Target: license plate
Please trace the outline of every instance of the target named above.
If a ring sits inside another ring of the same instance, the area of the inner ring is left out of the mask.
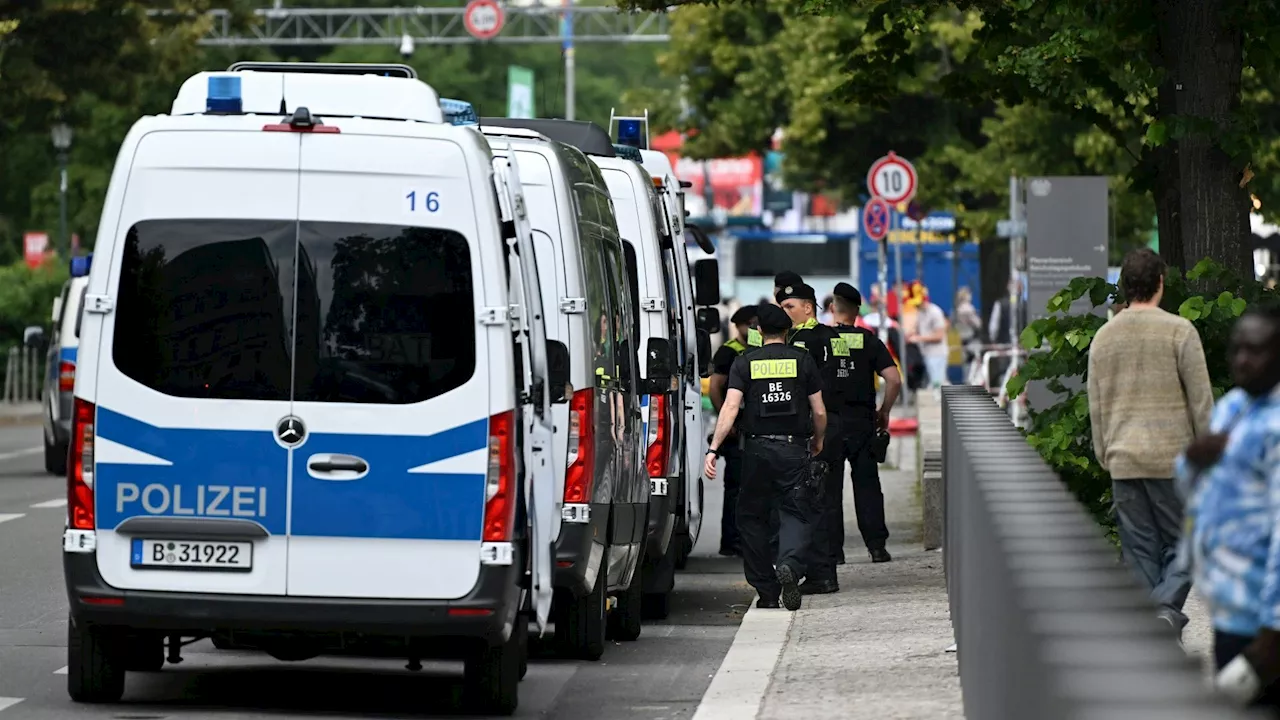
[[[252,567],[253,544],[248,542],[207,541],[195,540],[159,540],[135,538],[131,544],[131,567],[142,569],[166,569],[232,571],[249,571]]]

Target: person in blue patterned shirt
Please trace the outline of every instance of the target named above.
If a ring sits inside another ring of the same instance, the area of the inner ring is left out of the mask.
[[[1280,710],[1280,305],[1248,309],[1233,329],[1228,355],[1235,388],[1220,398],[1213,411],[1209,432],[1193,441],[1177,462],[1178,482],[1188,501],[1183,557],[1193,564],[1196,584],[1210,607],[1218,688],[1242,704],[1254,704]]]

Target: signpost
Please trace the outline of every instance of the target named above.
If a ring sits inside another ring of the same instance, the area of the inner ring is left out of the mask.
[[[914,198],[917,188],[917,175],[914,167],[910,162],[891,151],[873,164],[868,172],[867,181],[868,188],[874,197],[880,197],[891,205],[907,202]]]
[[[470,0],[465,9],[463,19],[466,30],[474,37],[480,40],[489,40],[498,35],[501,31],[505,21],[505,14],[501,6],[494,0]]]
[[[883,241],[887,236],[891,226],[891,209],[888,203],[880,197],[874,197],[864,205],[863,214],[863,221],[868,237],[877,242]]]
[[[518,118],[534,118],[534,71],[520,66],[510,65],[508,69],[508,98],[507,117]]]
[[[33,269],[37,268],[46,260],[49,243],[49,237],[47,233],[41,232],[25,232],[24,237],[24,258],[29,267]]]

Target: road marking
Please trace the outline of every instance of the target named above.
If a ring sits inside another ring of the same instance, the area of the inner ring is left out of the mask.
[[[68,675],[69,666],[64,666],[56,670],[55,670],[53,674],[58,675]]]
[[[692,720],[738,720],[757,717],[772,675],[786,643],[795,613],[779,609],[760,609],[753,606],[744,617],[729,650],[697,708]]]
[[[22,450],[5,453],[0,453],[0,461],[37,454],[43,451],[43,447],[35,447]]]
[[[22,517],[26,514],[22,513],[0,513],[0,524],[4,523],[4,522],[17,519]]]
[[[24,699],[22,698],[0,697],[0,712],[19,703]]]
[[[59,498],[34,504],[29,507],[33,508],[58,508],[66,506],[68,502],[66,498]]]

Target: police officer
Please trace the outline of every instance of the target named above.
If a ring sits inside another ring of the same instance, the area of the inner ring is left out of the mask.
[[[715,479],[716,459],[740,415],[743,461],[738,517],[746,579],[759,592],[758,608],[777,608],[779,598],[788,610],[797,610],[802,602],[798,582],[805,572],[804,559],[810,539],[813,510],[808,478],[811,453],[821,453],[826,419],[817,367],[808,354],[785,344],[785,336],[792,323],[779,307],[763,303],[757,312],[764,346],[736,359],[729,373],[728,390],[704,464],[705,477]],[[777,551],[772,545],[771,511],[777,511]]]
[[[730,319],[736,334],[719,348],[712,359],[712,372],[709,385],[709,396],[715,411],[719,413],[723,405],[727,387],[729,373],[734,361],[748,351],[752,330],[758,337],[757,315],[758,306],[748,305],[737,310]],[[737,499],[739,493],[741,470],[741,454],[735,430],[730,433],[730,442],[723,448],[722,455],[726,462],[724,481],[724,499],[721,522],[721,536],[719,554],[725,556],[741,555],[736,516]]]
[[[873,562],[887,562],[892,559],[885,546],[889,535],[885,519],[884,501],[878,474],[878,463],[872,445],[878,430],[887,430],[890,410],[897,398],[903,380],[888,349],[873,330],[853,325],[861,303],[860,293],[848,283],[839,283],[834,291],[835,330],[840,338],[833,362],[837,384],[841,389],[838,406],[828,403],[829,413],[841,430],[838,439],[828,432],[828,443],[836,446],[826,448],[824,457],[832,466],[824,496],[835,501],[826,503],[815,527],[808,575],[802,589],[805,594],[838,592],[835,569],[843,553],[844,519],[841,499],[845,460],[850,464],[856,515],[859,530]],[[875,378],[878,373],[885,385],[883,402],[877,410]]]
[[[783,271],[775,275],[774,286],[772,297],[776,298],[779,293],[785,288],[789,286],[798,286],[803,284],[803,280],[801,276],[793,271]]]

